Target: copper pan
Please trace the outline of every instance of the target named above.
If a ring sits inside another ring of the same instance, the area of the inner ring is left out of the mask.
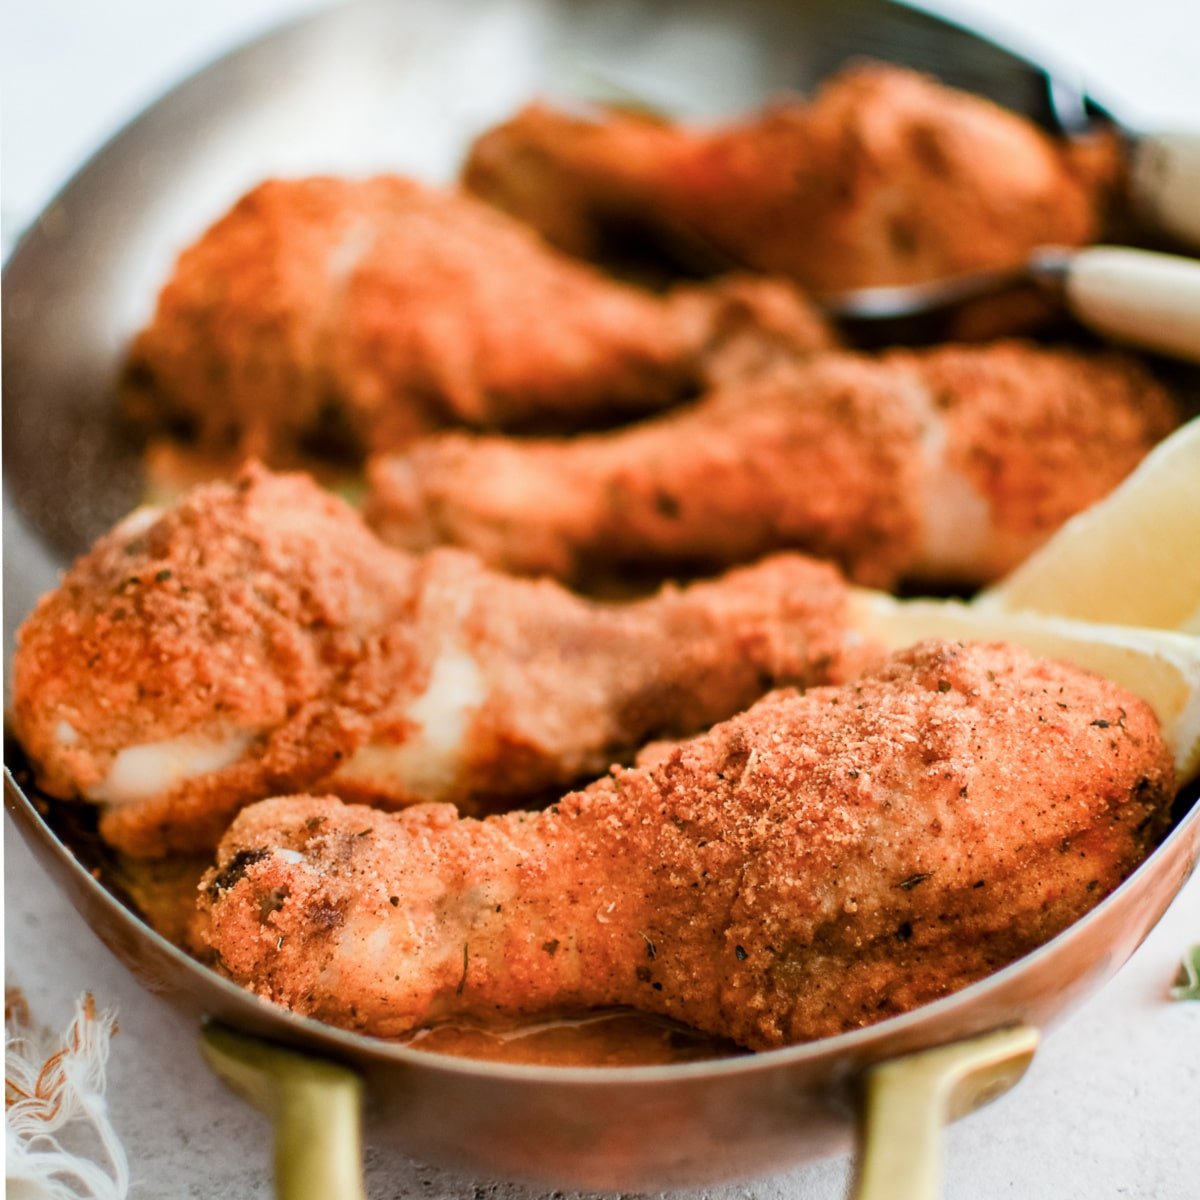
[[[148,310],[175,253],[244,190],[268,174],[391,169],[448,180],[470,135],[536,92],[575,91],[599,75],[683,111],[703,115],[747,106],[784,87],[807,86],[854,54],[870,54],[922,67],[1026,113],[1049,127],[1072,129],[1106,115],[1079,90],[975,34],[884,0],[702,2],[537,0],[501,5],[460,0],[412,0],[408,3],[349,3],[306,18],[231,54],[184,82],[113,139],[71,181],[18,244],[4,276],[5,661],[18,623],[67,562],[140,498],[139,459],[112,424],[111,385],[122,348]],[[1021,1075],[1041,1031],[1119,969],[1165,910],[1200,855],[1200,809],[1193,793],[1178,800],[1172,833],[1139,870],[1086,918],[1025,959],[949,998],[876,1026],[808,1045],[756,1055],[663,1067],[594,1068],[536,1067],[454,1059],[348,1033],[265,1006],[179,951],[148,927],[112,885],[95,841],[59,808],[36,803],[18,746],[6,745],[5,804],[36,854],[105,944],[153,991],[202,1029],[209,1060],[236,1088],[273,1113],[277,1122],[277,1185],[287,1200],[362,1196],[356,1159],[361,1105],[367,1136],[452,1168],[564,1188],[651,1191],[762,1176],[848,1147],[858,1124],[870,1135],[858,1182],[863,1199],[933,1195],[937,1125],[1002,1091]],[[719,46],[729,69],[718,78],[681,58],[674,35],[684,23],[704,31],[703,53]]]

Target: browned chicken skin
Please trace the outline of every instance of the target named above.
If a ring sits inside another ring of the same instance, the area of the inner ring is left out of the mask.
[[[849,686],[772,694],[740,716],[633,769],[622,770],[544,811],[469,821],[445,806],[420,806],[395,816],[309,796],[270,800],[243,811],[225,838],[201,899],[203,937],[228,976],[274,1002],[338,1025],[390,1037],[445,1018],[510,1016],[622,1004],[671,1017],[758,1049],[850,1030],[944,995],[1027,953],[1088,910],[1132,871],[1165,827],[1173,785],[1171,760],[1149,708],[1113,684],[1006,646],[929,642]]]
[[[742,367],[784,350],[793,354],[830,345],[830,334],[816,314],[787,284],[737,278],[657,297],[617,283],[547,247],[525,227],[474,199],[391,176],[359,181],[325,178],[267,182],[254,189],[181,256],[152,320],[133,345],[124,382],[127,408],[152,426],[181,422],[205,449],[237,450],[284,462],[300,448],[357,452],[401,445],[417,434],[458,423],[489,429],[541,424],[567,428],[660,408],[696,390],[726,355]]]
[[[506,570],[577,580],[635,563],[726,565],[784,547],[835,559],[858,581],[889,586],[902,576],[979,585],[1016,564],[1072,515],[1110,491],[1177,422],[1172,401],[1144,370],[1125,356],[1056,351],[1014,343],[893,353],[879,360],[848,355],[829,356],[719,388],[694,405],[626,429],[569,440],[516,441],[452,434],[426,440],[401,456],[382,456],[371,464],[366,517],[386,540],[412,549],[444,542],[467,547]]]
[[[14,726],[48,793],[64,797],[82,795],[102,805],[101,832],[114,846],[141,856],[213,847],[239,806],[267,795],[315,788],[391,806],[422,800],[517,799],[600,772],[650,738],[694,732],[745,707],[774,685],[840,679],[848,669],[847,591],[835,570],[796,556],[782,556],[717,580],[626,604],[594,604],[551,584],[512,579],[486,570],[471,555],[443,550],[416,559],[381,545],[352,510],[304,478],[246,469],[235,483],[202,487],[165,514],[136,513],[77,563],[22,627],[13,670]]]
[[[827,82],[813,101],[784,100],[737,123],[709,129],[688,128],[622,111],[602,111],[592,118],[570,115],[537,103],[477,140],[462,175],[466,187],[538,229],[554,244],[584,257],[598,257],[610,226],[641,225],[672,245],[693,241],[742,266],[787,275],[816,292],[861,286],[900,284],[980,269],[1015,265],[1041,244],[1083,244],[1096,239],[1120,169],[1115,142],[1056,142],[1022,117],[906,69],[878,64],[849,68]]]

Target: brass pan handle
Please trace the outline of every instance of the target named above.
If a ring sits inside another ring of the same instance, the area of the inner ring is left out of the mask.
[[[265,1041],[237,1034],[219,1025],[208,1024],[201,1031],[201,1050],[208,1064],[230,1088],[269,1116],[274,1124],[274,1169],[277,1200],[366,1200],[362,1174],[362,1143],[361,1132],[362,1082],[353,1070],[327,1060],[316,1058]]]
[[[960,1042],[892,1060],[871,1068],[867,1074],[854,1200],[937,1200],[939,1189],[941,1132],[944,1124],[966,1114],[1011,1088],[1023,1075],[1039,1042],[1037,1030],[1019,1025]]]
[[[1039,1041],[1036,1029],[1019,1026],[882,1063],[867,1074],[854,1200],[936,1200],[939,1190],[941,1127],[1005,1092],[1023,1076]],[[363,1182],[361,1129],[362,1083],[357,1074],[349,1068],[210,1024],[201,1031],[201,1049],[208,1063],[230,1088],[271,1117],[275,1131],[274,1159],[277,1200],[366,1200]]]

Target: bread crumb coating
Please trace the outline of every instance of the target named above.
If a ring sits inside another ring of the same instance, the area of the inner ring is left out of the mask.
[[[1114,488],[1179,420],[1172,399],[1145,369],[1125,355],[1048,349],[1017,341],[979,347],[951,346],[882,356],[832,354],[720,387],[690,406],[614,432],[557,440],[521,440],[449,434],[419,442],[403,455],[381,455],[370,464],[366,517],[388,542],[414,549],[441,543],[464,546],[504,570],[576,580],[634,565],[670,570],[700,564],[713,570],[780,549],[798,549],[837,562],[858,582],[889,587],[902,578],[975,586],[1000,576],[1044,541],[1062,522]]]
[[[562,799],[547,811],[462,820],[448,806],[424,805],[394,816],[313,796],[276,798],[245,809],[224,840],[200,896],[201,938],[223,972],[268,1000],[334,1024],[386,1037],[463,1015],[482,1019],[630,1004],[761,1050],[853,1029],[945,995],[1026,954],[1086,912],[1133,870],[1166,827],[1174,782],[1171,760],[1149,707],[1111,683],[1005,645],[932,642],[915,646],[852,684],[772,693],[741,715]]]
[[[419,434],[457,424],[481,428],[575,428],[659,409],[697,390],[713,371],[728,374],[783,353],[800,354],[834,344],[829,327],[790,284],[746,277],[678,288],[664,298],[622,284],[553,250],[522,225],[469,196],[383,175],[365,181],[327,177],[267,181],[252,190],[180,257],[151,321],[131,347],[123,388],[127,410],[150,429],[182,429],[205,451],[235,451],[283,464],[303,452],[351,456],[402,445]]]
[[[1015,267],[1041,245],[1081,245],[1098,239],[1119,193],[1124,168],[1116,138],[1107,134],[1056,140],[1022,116],[910,70],[879,62],[850,66],[824,82],[812,101],[786,97],[738,121],[711,127],[691,127],[618,109],[577,116],[537,102],[477,140],[462,174],[467,188],[528,223],[561,248],[587,258],[601,258],[613,228],[635,227],[667,248],[693,242],[744,267],[788,276],[814,292],[904,284],[987,269]]]
[[[449,549],[415,557],[384,547],[350,508],[303,477],[247,468],[234,483],[202,486],[165,513],[139,512],[98,543],[41,602],[20,631],[13,673],[14,725],[46,791],[61,797],[83,796],[102,805],[101,832],[112,844],[141,857],[213,847],[239,806],[278,792],[316,789],[387,806],[439,799],[477,809],[555,793],[630,756],[648,739],[694,733],[745,707],[775,685],[841,679],[862,652],[847,629],[847,587],[833,568],[790,554],[687,588],[668,587],[637,603],[585,601],[552,583],[514,579],[486,569],[471,555]]]

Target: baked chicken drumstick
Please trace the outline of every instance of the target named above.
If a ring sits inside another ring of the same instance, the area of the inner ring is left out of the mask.
[[[923,643],[852,685],[775,693],[713,731],[567,797],[545,812],[459,820],[448,806],[425,805],[394,815],[309,796],[268,800],[241,812],[222,844],[201,896],[202,936],[229,977],[275,1002],[334,1024],[392,1037],[447,1018],[559,1013],[617,1004],[666,1015],[754,1048],[767,1048],[849,1030],[937,998],[1006,964],[1057,933],[1100,900],[1134,868],[1164,829],[1174,787],[1171,760],[1149,708],[1116,685],[1002,644]]]
[[[1119,155],[1111,140],[1063,142],[1053,139],[1019,116],[909,70],[877,64],[853,67],[828,80],[813,101],[783,100],[737,123],[711,128],[690,128],[626,111],[601,110],[590,118],[535,104],[477,140],[462,175],[467,188],[540,230],[552,243],[582,257],[599,258],[613,230],[631,226],[673,248],[694,243],[689,252],[791,277],[815,292],[874,285],[896,285],[983,269],[1017,266],[1039,245],[1079,245],[1096,239],[1119,173]]]
[[[788,284],[743,278],[676,290],[664,299],[617,283],[549,248],[526,227],[469,196],[432,189],[402,178],[380,177],[362,181],[331,178],[269,181],[254,189],[181,256],[149,326],[135,339],[125,375],[125,397],[130,412],[153,426],[180,424],[207,450],[234,450],[284,462],[299,449],[353,453],[399,445],[416,434],[455,423],[493,429],[536,424],[571,428],[653,410],[694,392],[727,354],[744,367],[780,351],[798,353],[831,344],[826,326]]]
[[[1174,406],[1163,390],[1129,358],[1041,349],[1017,343],[891,354],[881,359],[834,355],[717,389],[694,405],[615,432],[566,440],[521,441],[451,434],[429,439],[402,455],[380,457],[371,464],[366,518],[390,542],[413,549],[444,542],[472,549],[486,561],[507,570],[577,581],[634,564],[713,567],[744,561],[779,548],[795,548],[833,559],[861,582],[888,587],[900,576],[974,585],[993,579],[1027,555],[1069,517],[1112,489],[1175,424]]]
[[[305,478],[247,468],[235,483],[203,486],[163,515],[140,511],[99,542],[40,604],[21,629],[13,674],[14,725],[46,791],[60,797],[82,796],[102,805],[101,832],[115,846],[143,857],[213,847],[239,806],[267,795],[316,788],[389,806],[434,799],[465,803],[555,790],[605,769],[652,738],[695,732],[741,709],[781,682],[806,683],[844,677],[847,655],[847,588],[830,566],[783,555],[712,582],[622,605],[588,602],[556,586],[499,576],[457,550],[414,558],[381,545],[352,510]]]

